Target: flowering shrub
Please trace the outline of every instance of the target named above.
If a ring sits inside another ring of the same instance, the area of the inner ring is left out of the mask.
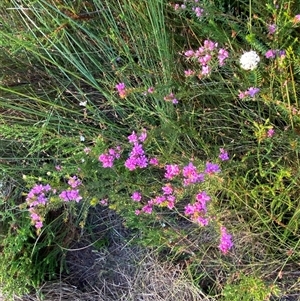
[[[212,180],[216,174],[220,173],[221,169],[219,164],[211,162],[206,162],[203,171],[199,172],[197,167],[192,161],[186,165],[176,164],[158,164],[157,158],[150,159],[142,144],[147,143],[147,132],[144,128],[139,135],[134,131],[127,137],[129,144],[132,148],[127,159],[125,157],[125,168],[132,173],[137,169],[150,169],[149,173],[154,172],[150,170],[163,171],[163,178],[161,174],[155,181],[162,182],[159,189],[161,193],[153,193],[158,188],[153,188],[153,191],[144,191],[143,186],[138,187],[138,190],[132,191],[128,196],[133,202],[126,202],[126,211],[131,210],[136,216],[147,215],[152,215],[153,217],[165,208],[187,218],[192,222],[203,227],[208,225],[211,221],[215,221],[217,217],[211,216],[207,206],[211,199],[206,190],[198,191],[203,184]],[[233,244],[231,240],[231,235],[221,231],[222,247],[219,249],[225,254],[232,248]],[[191,190],[196,192],[195,197],[195,201],[186,203],[183,211],[178,206],[183,200],[184,191],[189,188],[193,188]],[[221,147],[219,157],[221,161],[229,160],[229,156],[226,150]],[[123,165],[118,164],[120,167],[116,170],[116,174],[120,174],[122,170],[118,169]],[[114,200],[109,197],[110,201],[114,204]],[[108,151],[99,156],[107,155]],[[107,165],[101,165],[107,169]],[[115,168],[112,164],[109,168]],[[118,160],[123,160],[120,156]],[[142,177],[143,173],[139,176]]]
[[[34,225],[38,229],[42,228],[43,224],[42,219],[43,221],[43,217],[39,214],[39,207],[45,207],[48,201],[48,197],[45,195],[50,193],[51,192],[55,192],[49,184],[45,185],[40,184],[36,184],[29,192],[27,196],[26,201],[29,207],[30,216]]]
[[[233,247],[233,238],[229,228],[230,220],[239,215],[240,227],[248,230],[247,240],[255,224],[256,237],[263,238],[268,237],[268,249],[277,249],[279,244],[282,254],[298,254],[299,205],[297,191],[299,184],[299,92],[299,35],[300,17],[295,1],[269,1],[257,6],[254,1],[236,5],[237,1],[206,1],[194,0],[174,1],[126,1],[126,5],[107,1],[101,25],[93,14],[83,22],[75,17],[70,19],[72,28],[58,25],[64,23],[64,12],[94,9],[80,1],[73,8],[73,0],[63,10],[42,0],[31,2],[30,16],[22,18],[18,15],[16,33],[7,34],[9,27],[4,18],[0,31],[4,38],[4,74],[7,69],[5,55],[13,56],[11,61],[22,62],[24,57],[15,57],[26,48],[26,56],[37,64],[36,70],[46,70],[52,73],[31,89],[10,85],[10,74],[3,76],[1,90],[17,97],[2,101],[1,139],[4,139],[2,154],[8,158],[3,166],[4,173],[16,170],[15,174],[33,172],[35,181],[27,182],[29,192],[26,197],[26,219],[29,232],[35,231],[45,237],[56,237],[49,229],[58,222],[51,214],[59,211],[62,228],[70,216],[86,216],[90,206],[101,205],[117,211],[125,218],[126,225],[140,229],[145,242],[157,240],[156,246],[166,245],[182,255],[187,240],[196,233],[216,230],[221,240],[215,246],[223,254],[229,254]],[[23,246],[33,234],[24,235],[17,217],[8,227],[8,234],[22,242],[10,254],[32,254]],[[236,150],[229,172],[224,169],[229,156],[225,148],[219,148],[219,154],[212,155],[211,149],[227,145]],[[236,257],[239,268],[244,258],[236,237]],[[11,210],[6,210],[7,197],[3,197],[4,214],[10,214]],[[13,279],[19,278],[18,265],[11,274]],[[147,127],[151,132],[144,130],[137,133],[131,129]],[[47,101],[39,95],[49,90]],[[57,89],[59,97],[53,95],[53,87]],[[20,262],[32,262],[29,256]],[[240,56],[242,49],[252,49]],[[196,231],[184,233],[185,227]],[[124,140],[124,132],[132,133]],[[275,247],[269,243],[275,237]],[[39,237],[34,248],[41,244]],[[39,27],[30,27],[35,24],[44,24]],[[47,240],[42,248],[50,246]],[[33,15],[35,22],[28,22]],[[25,25],[26,31],[18,32]],[[12,257],[12,264],[19,261]],[[237,101],[237,98],[251,101]],[[72,44],[69,38],[72,32]]]
[[[32,222],[38,231],[43,227],[43,221],[45,216],[48,212],[52,202],[58,198],[64,202],[69,202],[73,201],[78,202],[82,200],[79,189],[74,189],[82,185],[82,181],[76,177],[78,176],[72,176],[74,177],[69,177],[68,182],[69,188],[62,190],[60,194],[57,193],[59,192],[48,184],[44,185],[42,184],[38,184],[34,185],[32,189],[28,193],[26,198],[26,202],[29,208],[30,215]]]

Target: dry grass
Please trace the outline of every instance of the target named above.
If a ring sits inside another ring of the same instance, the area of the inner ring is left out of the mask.
[[[34,293],[21,297],[15,297],[14,301],[56,301],[60,300],[85,301],[132,301],[205,301],[212,300],[197,288],[187,276],[182,267],[173,263],[162,261],[155,252],[129,243],[133,234],[123,227],[121,220],[112,210],[98,206],[88,215],[87,222],[89,230],[81,233],[81,237],[74,242],[71,249],[66,253],[66,263],[69,274],[60,275],[61,281],[46,283]],[[94,241],[106,243],[100,247]]]
[[[134,275],[122,275],[127,282],[126,285],[127,289],[124,291],[124,287],[116,284],[113,286],[102,278],[102,286],[94,287],[90,287],[90,291],[82,292],[74,286],[63,282],[53,283],[47,283],[40,288],[35,294],[28,295],[21,297],[16,297],[14,301],[57,301],[61,300],[84,301],[114,301],[116,300],[125,301],[204,301],[213,300],[207,297],[188,280],[179,267],[166,263],[162,263],[156,258],[151,255],[146,255],[140,263]],[[117,273],[122,273],[122,271],[114,271]]]

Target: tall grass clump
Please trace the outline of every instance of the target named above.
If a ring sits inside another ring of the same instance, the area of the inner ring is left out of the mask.
[[[298,102],[300,6],[294,1],[184,1],[172,2],[160,0],[87,1],[11,1],[1,3],[1,18],[0,37],[2,41],[0,59],[3,65],[0,85],[2,190],[1,195],[1,252],[3,259],[0,276],[3,289],[9,295],[20,294],[63,272],[65,253],[86,227],[86,218],[92,206],[107,206],[124,218],[124,224],[136,234],[132,242],[155,249],[163,260],[169,260],[183,266],[186,273],[205,294],[226,300],[238,295],[243,300],[267,299],[274,295],[299,292],[290,277],[299,259],[299,226],[300,222],[299,181],[299,106]],[[257,286],[257,291],[250,290],[254,282]]]

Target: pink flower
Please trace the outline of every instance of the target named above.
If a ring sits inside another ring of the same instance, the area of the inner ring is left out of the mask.
[[[132,171],[133,170],[134,170],[137,168],[144,168],[148,166],[148,160],[145,154],[142,144],[135,143],[132,149],[128,158],[125,162],[125,167]],[[136,139],[145,139],[146,135],[144,132],[144,135],[143,135]]]
[[[66,190],[62,191],[59,197],[66,202],[73,201],[79,202],[82,198],[79,194],[79,190],[72,189],[70,190]]]
[[[167,206],[170,210],[174,208],[175,206],[175,196],[171,195],[168,195],[167,198]]]
[[[134,130],[131,135],[128,136],[129,143],[134,144],[138,142],[138,138]]]
[[[206,204],[210,199],[210,198],[206,193],[205,191],[198,193],[196,197],[196,202],[193,204],[188,204],[185,208],[184,214],[188,216],[190,216],[191,221],[198,224],[202,226],[207,226],[209,222],[209,218],[205,217],[205,216],[207,212]]]
[[[138,139],[140,142],[144,142],[145,141],[147,137],[147,133],[146,129],[143,129],[142,132],[138,138]]]
[[[147,92],[150,94],[154,93],[154,89],[155,91],[154,87],[149,87],[151,88],[148,88]]]
[[[98,202],[103,206],[108,206],[108,199],[103,199]]]
[[[167,183],[169,184],[166,184],[166,185],[162,187],[163,193],[165,195],[169,195],[173,193],[173,186],[172,188],[171,184]]]
[[[267,135],[269,138],[273,137],[274,133],[275,135],[275,130],[272,128],[271,128],[267,131]]]
[[[261,90],[259,88],[251,87],[247,90],[249,96],[252,97],[253,97]]]
[[[43,226],[43,222],[42,221],[38,221],[35,223],[35,227],[38,229],[42,228]]]
[[[202,69],[201,74],[204,75],[209,75],[211,71],[211,69],[208,65],[204,66],[206,65],[202,66]]]
[[[209,49],[207,50],[213,51],[218,45],[218,43],[214,43],[213,41],[209,40],[205,40],[204,43],[204,48]]]
[[[294,17],[294,23],[299,23],[300,21],[300,14],[296,15]]]
[[[115,86],[117,90],[119,92],[126,89],[125,83],[119,83]]]
[[[151,214],[153,209],[153,205],[152,204],[148,202],[148,204],[144,206],[141,210],[143,212],[149,214]]]
[[[194,75],[195,73],[196,72],[190,69],[186,70],[185,69],[184,73],[186,77],[189,77]]]
[[[212,56],[208,54],[205,54],[207,55],[198,58],[198,62],[203,66],[206,66],[209,62],[211,60]]]
[[[102,167],[105,168],[112,168],[114,163],[114,160],[120,158],[120,154],[122,150],[120,146],[117,146],[117,147],[109,149],[106,153],[101,154],[98,159],[102,164]]]
[[[71,177],[70,177],[68,181],[68,183],[72,188],[76,188],[78,186],[82,184],[82,182],[75,176]]]
[[[174,164],[172,166],[172,164],[170,165],[166,165],[165,167],[166,171],[165,175],[164,175],[166,179],[170,179],[170,180],[174,178],[176,176],[180,174],[180,170],[178,165]]]
[[[119,94],[120,98],[125,98],[127,95],[126,87],[124,83],[118,83],[115,87],[117,90]]]
[[[208,202],[211,198],[207,195],[208,194],[204,191],[201,192],[196,195],[196,199],[198,203],[199,202],[202,206],[206,204],[206,202]]]
[[[227,59],[229,55],[228,51],[224,50],[226,49],[220,48],[218,54],[219,66],[223,66],[224,64],[225,59]]]
[[[240,100],[241,99],[244,99],[248,94],[248,92],[246,91],[240,91],[238,96]]]
[[[227,254],[229,250],[233,247],[232,237],[231,235],[227,233],[227,229],[225,227],[221,226],[221,230],[220,228],[221,234],[219,248],[223,254]]]
[[[268,33],[271,35],[275,33],[276,32],[276,28],[277,28],[276,24],[269,24],[267,25],[268,31]]]
[[[150,165],[157,166],[159,163],[158,159],[154,157],[155,158],[150,158],[149,163]]]
[[[202,226],[207,226],[209,222],[209,218],[205,218],[201,216],[197,217],[193,220],[196,224],[197,223]]]
[[[196,209],[194,205],[190,204],[189,204],[185,206],[185,209],[184,214],[188,216],[191,215],[193,215],[195,213],[195,209]]]
[[[189,50],[185,52],[185,56],[187,57],[191,57],[194,56],[195,52],[194,54],[194,50]]]
[[[131,197],[131,199],[137,202],[140,202],[142,197],[141,193],[140,193],[137,191],[133,193]]]
[[[184,186],[188,186],[188,185],[204,181],[204,175],[200,173],[198,173],[197,168],[190,162],[188,165],[183,167],[183,171],[182,172],[184,179]]]
[[[98,159],[102,164],[102,167],[105,168],[112,168],[113,166],[114,161],[114,157],[106,153],[104,153],[100,155]]]
[[[227,151],[226,151],[222,148],[220,148],[220,152],[219,157],[222,161],[226,161],[229,160],[229,156]]]
[[[91,148],[87,147],[86,148],[85,146],[84,151],[85,154],[89,154],[91,150]]]
[[[165,202],[166,200],[166,196],[162,195],[159,195],[157,196],[152,200],[153,204],[158,205],[159,205]]]
[[[205,52],[205,51],[204,47],[199,47],[194,54],[195,58],[196,56],[197,58],[202,56]]]
[[[238,97],[240,98],[238,99],[243,99],[248,96],[253,98],[260,90],[259,88],[251,87],[248,90],[244,91],[240,91]]]
[[[196,7],[191,9],[195,10],[194,11],[197,17],[200,18],[203,14],[204,10],[203,9],[199,7]]]
[[[205,173],[209,174],[210,175],[221,171],[219,165],[217,164],[212,163],[208,162],[207,161],[205,169]]]
[[[269,50],[265,53],[265,57],[268,59],[273,58],[275,58],[276,54],[276,51],[271,49]]]

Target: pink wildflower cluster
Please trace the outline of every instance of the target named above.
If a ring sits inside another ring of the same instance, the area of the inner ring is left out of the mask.
[[[120,155],[122,150],[120,146],[118,146],[114,148],[110,148],[107,152],[101,154],[98,159],[102,164],[103,167],[106,168],[112,168],[114,163],[114,160],[120,158]]]
[[[165,191],[163,195],[159,195],[154,198],[151,203],[153,203],[155,205],[161,206],[161,207],[165,206],[171,210],[172,209],[175,207],[176,196],[169,193],[165,193]]]
[[[184,214],[189,217],[190,217],[191,221],[192,221],[202,226],[207,226],[209,222],[209,219],[210,218],[206,217],[207,209],[207,202],[211,199],[204,190],[196,195],[196,202],[193,204],[188,204],[185,208]]]
[[[80,180],[75,176],[71,177],[70,177],[68,181],[69,186],[73,188],[75,188],[81,185],[82,184],[81,180]]]
[[[29,192],[27,195],[26,202],[28,203],[29,207],[30,216],[32,221],[37,229],[38,229],[42,228],[43,224],[42,219],[43,221],[43,219],[39,213],[39,212],[38,208],[42,206],[46,206],[47,202],[48,202],[48,198],[49,197],[45,196],[51,192],[55,192],[51,187],[49,184],[45,185],[40,184],[36,184]]]
[[[158,195],[155,197],[149,200],[148,201],[140,210],[135,211],[136,215],[138,215],[142,213],[151,214],[154,206],[165,207],[169,208],[171,211],[175,206],[176,197],[174,194],[174,190],[170,183],[169,183],[162,187],[163,194]],[[134,192],[131,198],[135,201],[140,201],[141,197],[142,196],[138,193]]]
[[[164,164],[164,182],[168,179],[167,183],[164,183],[161,188],[161,192],[149,198],[145,196],[139,191],[133,191],[130,198],[136,204],[137,208],[135,211],[135,215],[146,214],[152,214],[155,207],[163,207],[172,210],[175,208],[178,196],[182,197],[182,188],[191,185],[203,182],[206,177],[210,177],[215,174],[221,172],[220,165],[212,162],[206,162],[203,173],[198,171],[196,166],[191,162],[181,168],[178,164]],[[145,168],[149,165],[159,166],[159,168],[163,168],[161,164],[159,165],[157,158],[152,158],[148,159],[142,145],[147,140],[147,132],[144,128],[139,134],[133,131],[127,138],[132,147],[130,154],[125,163],[125,167],[130,170],[133,170],[137,168]],[[195,195],[195,202],[187,204],[184,210],[184,214],[193,222],[202,226],[207,226],[212,218],[207,214],[207,204],[211,199],[204,190]],[[220,148],[219,160],[225,161],[229,159],[226,149]],[[75,177],[69,179],[69,185],[79,185],[82,183]],[[69,189],[61,194],[60,196],[70,199],[75,197],[69,195],[73,189]],[[174,180],[181,186],[181,189],[175,189],[171,181]],[[109,152],[105,155],[112,155],[113,152]],[[107,204],[106,200],[103,200],[103,204]]]
[[[204,9],[198,6],[194,7],[192,7],[192,9],[197,17],[199,18],[202,17],[203,13],[204,13]]]
[[[180,174],[181,171],[180,170],[179,166],[176,164],[168,164],[170,165],[165,165],[165,171],[166,169],[165,175],[164,175],[166,179],[172,180],[175,177]]]
[[[227,151],[222,148],[220,148],[219,160],[220,159],[223,161],[225,161],[229,160],[229,156]]]
[[[170,93],[170,94],[164,97],[164,100],[168,102],[172,102],[174,104],[178,104],[178,101],[173,93]]]
[[[204,174],[202,173],[198,173],[196,166],[192,165],[194,164],[190,162],[188,165],[183,167],[183,169],[182,174],[184,178],[183,182],[183,186],[186,186],[204,181]]]
[[[29,192],[26,197],[26,201],[29,207],[30,216],[35,227],[39,229],[43,227],[43,218],[40,213],[40,209],[47,207],[48,201],[48,196],[50,193],[55,194],[57,193],[56,189],[53,189],[49,184],[45,185],[40,184],[36,184]],[[82,181],[75,176],[68,178],[68,183],[69,187],[67,190],[63,190],[59,195],[60,199],[67,202],[72,201],[79,202],[82,198],[79,193],[79,189],[74,189],[82,184]]]
[[[82,182],[75,176],[69,178],[68,183],[70,187],[69,189],[65,190],[62,191],[59,195],[60,199],[61,199],[66,202],[73,201],[79,202],[82,198],[79,193],[79,189],[74,189],[76,188],[82,184]]]
[[[233,247],[232,237],[231,235],[227,233],[227,229],[223,226],[222,225],[220,230],[221,234],[219,248],[223,254],[227,254],[229,250]]]
[[[147,133],[145,128],[139,136],[133,131],[132,134],[128,136],[128,139],[131,144],[133,144],[133,147],[128,158],[125,162],[125,167],[132,171],[136,169],[137,168],[144,168],[148,166],[148,159],[146,156],[142,143],[146,140],[147,136]]]
[[[199,1],[200,0],[185,0],[184,3],[185,4],[175,4],[174,9],[176,11],[181,11],[185,10],[189,8],[194,12],[195,16],[199,18],[203,16],[204,12],[204,9],[197,5],[195,6]]]
[[[140,202],[142,198],[142,196],[140,192],[136,191],[132,194],[131,198],[133,198],[131,199],[137,202]]]
[[[184,73],[185,77],[189,77],[194,76],[196,72],[194,70],[188,69],[189,70],[185,70]]]
[[[127,92],[125,83],[118,83],[115,87],[119,94],[120,98],[125,98],[127,96]]]
[[[184,54],[187,59],[198,62],[201,68],[201,73],[197,76],[201,77],[210,75],[212,69],[212,65],[216,57],[218,61],[219,66],[224,66],[225,62],[229,55],[228,51],[223,48],[218,48],[218,43],[214,42],[210,40],[205,40],[203,44],[204,45],[200,47],[196,50],[191,49],[185,52]],[[194,74],[194,70],[189,69],[185,71],[185,76],[190,76]]]
[[[185,166],[181,169],[178,164],[166,164],[164,178],[169,180],[173,180],[174,178],[178,176],[182,173],[183,181],[183,186],[187,186],[193,184],[199,183],[204,181],[205,174],[210,175],[221,171],[219,165],[210,162],[206,162],[205,173],[199,173],[196,167],[191,162]],[[166,183],[162,188],[163,194],[158,195],[151,199],[140,209],[136,210],[136,214],[146,213],[151,214],[154,206],[165,207],[172,209],[175,207],[176,196],[176,192],[171,183]],[[201,203],[204,209],[204,201],[210,199],[205,193],[201,193],[196,196],[197,200]],[[131,197],[135,201],[140,202],[141,196],[139,192],[134,192]],[[199,216],[198,223],[205,225],[207,221],[203,218]],[[195,206],[199,209],[199,205]],[[224,154],[227,153],[224,149]],[[196,210],[195,215],[196,217]]]
[[[251,87],[245,91],[240,91],[239,96],[238,95],[239,99],[243,99],[249,96],[249,97],[253,98],[258,92],[259,94],[260,89],[259,88]]]
[[[62,200],[66,202],[73,201],[79,202],[82,198],[79,193],[79,190],[77,189],[68,189],[70,190],[65,190],[60,193],[59,196]]]
[[[265,57],[268,59],[273,59],[277,57],[281,58],[281,59],[285,58],[286,55],[285,50],[277,50],[272,49],[268,50],[265,54]]]
[[[213,175],[213,174],[221,172],[220,166],[217,164],[209,162],[207,162],[205,167],[205,171],[204,172],[209,175]]]
[[[276,32],[277,27],[276,24],[269,24],[267,26],[268,32],[271,36],[272,35]]]

